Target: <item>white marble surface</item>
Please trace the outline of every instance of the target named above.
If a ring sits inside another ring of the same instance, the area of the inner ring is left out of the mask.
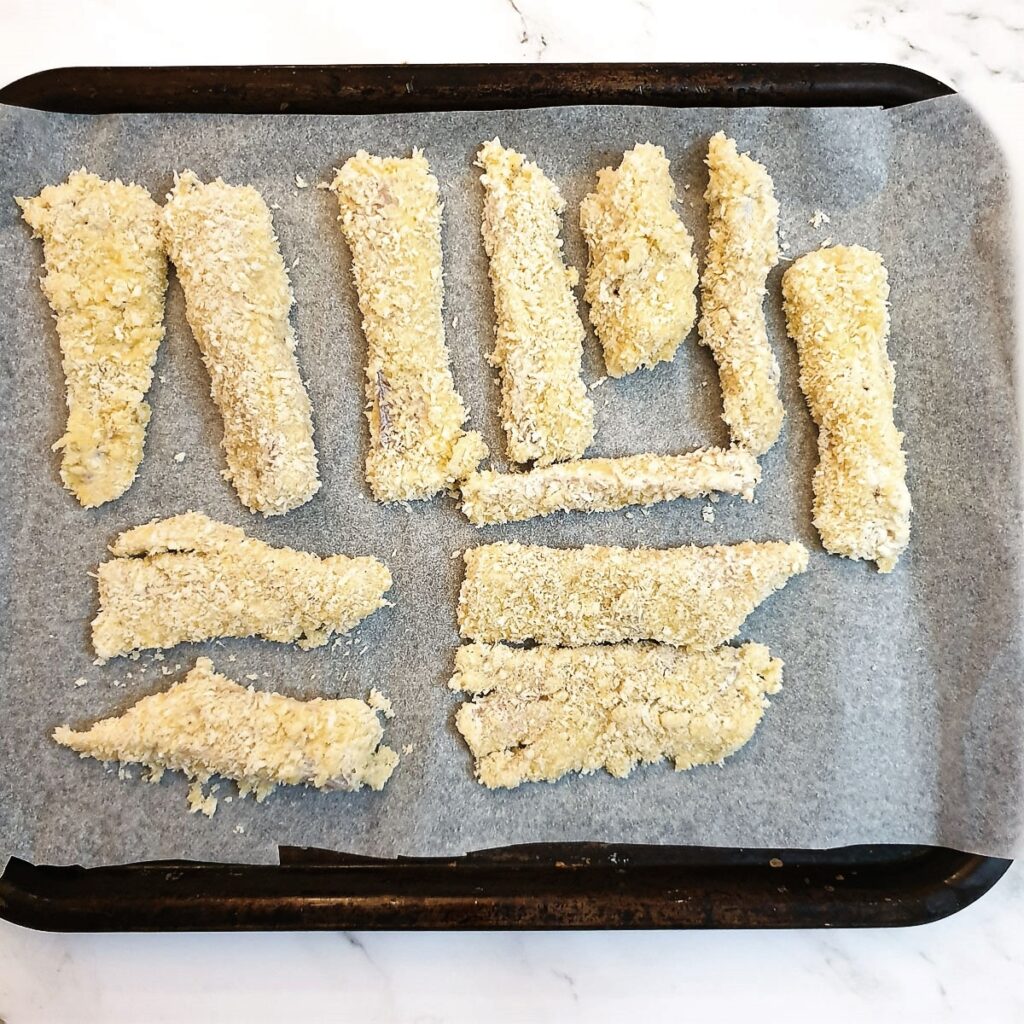
[[[600,1021],[647,1014],[664,1019],[748,1020],[783,1015],[795,1021],[929,1021],[1024,1022],[1024,866],[1015,866],[996,889],[967,911],[932,926],[901,931],[749,933],[424,934],[58,935],[35,933],[0,922],[0,1023],[329,1020],[417,1022],[462,1021]],[[1024,201],[1024,5],[1018,0],[789,0],[694,5],[673,0],[413,0],[409,2],[215,2],[164,4],[116,0],[0,0],[0,81],[55,65],[82,64],[566,60],[876,60],[906,63],[945,79],[973,99],[997,130],[1015,169],[1018,225]]]

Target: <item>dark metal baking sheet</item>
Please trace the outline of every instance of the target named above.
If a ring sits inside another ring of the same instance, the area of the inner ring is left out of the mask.
[[[38,867],[13,859],[0,879],[0,915],[30,927],[74,930],[121,930],[285,928],[797,927],[909,925],[939,919],[973,902],[999,879],[1011,862],[932,847],[848,847],[827,852],[573,845],[519,847],[449,859],[373,860],[311,850],[282,849],[280,867],[225,866],[178,862],[89,869]],[[59,69],[34,75],[0,90],[0,103],[79,113],[146,111],[340,113],[540,106],[576,103],[651,103],[671,105],[892,106],[949,94],[948,87],[915,71],[887,65],[594,65],[534,65]]]

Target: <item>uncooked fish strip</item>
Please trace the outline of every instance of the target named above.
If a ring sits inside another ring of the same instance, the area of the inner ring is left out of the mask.
[[[693,254],[693,241],[674,208],[675,190],[663,148],[646,142],[625,153],[619,167],[599,170],[596,190],[581,201],[579,225],[590,249],[585,298],[590,305],[590,317],[603,348],[607,373],[616,378],[673,358],[679,346],[694,324],[696,313],[697,264]]]
[[[450,688],[479,695],[459,708],[455,720],[474,757],[478,779],[489,788],[514,787],[524,782],[554,781],[570,771],[588,774],[602,768],[617,777],[627,776],[638,763],[649,764],[668,757],[679,771],[703,764],[720,763],[749,741],[769,704],[766,695],[780,690],[783,663],[759,643],[699,652],[646,643],[558,649],[540,647],[529,650],[474,644],[459,649]]]
[[[442,210],[437,182],[421,152],[414,149],[412,158],[380,158],[361,151],[347,161],[331,185],[339,200],[341,229],[352,254],[352,266],[368,349],[366,368],[370,448],[366,461],[366,478],[376,499],[385,502],[428,498],[471,473],[488,452],[479,433],[462,430],[468,414],[452,380],[442,312],[443,295],[441,229]]]
[[[383,596],[392,583],[388,569],[374,558],[337,555],[322,558],[307,552],[275,547],[246,536],[241,529],[210,520],[202,514],[190,513],[136,527],[121,534],[110,549],[115,557],[98,566],[100,612],[92,624],[93,645],[100,658],[109,658],[140,649],[172,647],[178,643],[257,635],[281,643],[297,641],[302,649],[324,645],[333,633],[345,633],[378,608],[387,604]]]
[[[296,362],[294,333],[288,317],[294,299],[269,210],[261,195],[250,186],[230,186],[220,179],[204,184],[189,170],[178,175],[163,212],[164,237],[185,295],[187,317],[210,376],[212,395],[222,415],[226,473],[246,507],[270,515],[282,514],[307,502],[320,489],[309,400]]]
[[[514,462],[534,462],[539,466],[581,457],[594,436],[594,410],[580,375],[584,331],[572,289],[578,282],[577,270],[565,267],[559,230],[564,201],[554,183],[533,163],[495,139],[482,145],[477,160],[485,193],[482,232],[489,265],[496,315],[495,346],[490,362],[501,369],[501,416],[508,438],[508,455]]]
[[[534,640],[541,644],[573,646],[634,640],[651,640],[708,651],[733,638],[752,609],[807,567],[808,551],[798,542],[745,542],[733,545],[658,549],[586,546],[564,549],[499,542],[465,551],[466,572],[460,595],[458,611],[461,634],[468,639],[486,642]]]
[[[519,521],[560,511],[610,511],[633,505],[647,506],[659,502],[719,493],[741,495],[749,501],[762,473],[755,457],[744,449],[703,448],[683,455],[642,454],[619,458],[587,459],[546,467],[523,473],[474,472],[462,484],[462,509],[471,522],[478,525]]]
[[[302,785],[331,790],[383,789],[399,759],[394,750],[382,745],[383,731],[374,708],[354,698],[298,700],[272,692],[258,692],[215,672],[209,658],[199,658],[184,680],[159,693],[142,698],[122,715],[101,720],[82,732],[61,725],[53,732],[53,740],[86,756],[108,762],[135,763],[148,767],[153,782],[166,770],[181,771],[197,782],[188,795],[192,810],[213,814],[217,798],[201,796],[201,785],[215,774],[236,781],[242,796],[253,793],[260,802],[278,785]]]
[[[44,188],[36,198],[16,198],[25,220],[43,241],[45,273],[40,282],[54,312],[66,381],[68,416],[65,432],[53,447],[62,451],[61,480],[85,508],[92,508],[121,496],[134,481],[142,456],[151,409],[144,399],[152,381],[154,360],[164,333],[164,299],[167,282],[166,260],[159,230],[160,209],[145,188],[118,180],[106,181],[82,169],[71,174],[65,183]]]
[[[827,550],[850,558],[874,560],[882,573],[891,571],[909,541],[911,500],[906,483],[906,457],[902,447],[903,435],[894,424],[894,369],[887,353],[889,285],[881,255],[864,248],[838,246],[811,253],[795,261],[782,278],[788,329],[797,346],[800,365],[800,384],[818,428],[819,463],[814,476],[814,523]]]
[[[701,287],[702,313],[699,323],[700,341],[711,349],[719,368],[725,419],[734,441],[761,455],[777,440],[785,416],[778,389],[779,366],[767,338],[763,307],[768,272],[778,263],[777,233],[779,208],[773,192],[773,181],[764,167],[745,154],[738,154],[735,142],[720,132],[711,138],[707,160],[710,172],[705,198],[708,205],[709,240]]]

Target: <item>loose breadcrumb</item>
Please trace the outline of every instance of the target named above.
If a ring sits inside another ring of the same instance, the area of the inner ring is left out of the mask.
[[[716,492],[741,495],[749,501],[762,473],[755,457],[744,449],[706,448],[682,455],[643,454],[614,459],[589,459],[536,469],[526,473],[500,473],[485,470],[471,474],[462,484],[462,510],[474,525],[511,522],[568,510],[597,511],[615,510],[631,505],[645,506],[678,498],[691,498]]]
[[[370,707],[381,712],[387,720],[396,717],[391,700],[375,688],[371,688],[367,702]]]
[[[442,210],[437,182],[420,150],[407,159],[374,157],[361,150],[347,162],[332,183],[339,202],[341,230],[352,253],[352,266],[368,349],[366,369],[370,448],[366,461],[366,478],[377,500],[386,502],[428,498],[472,472],[488,452],[479,432],[462,430],[468,414],[453,382],[442,314],[443,296],[441,231]]]
[[[513,787],[528,781],[554,781],[570,771],[588,774],[602,768],[617,777],[627,776],[637,763],[650,764],[669,757],[678,772],[702,764],[720,763],[748,742],[769,703],[766,696],[780,690],[783,664],[759,643],[695,653],[647,643],[565,649],[537,648],[530,650],[474,644],[459,649],[450,688],[478,695],[460,707],[455,720],[476,761],[476,776],[488,788]]]
[[[60,185],[46,187],[34,199],[16,198],[26,222],[43,241],[45,274],[40,281],[54,313],[66,380],[68,417],[64,434],[52,447],[62,452],[61,480],[85,508],[93,508],[121,496],[135,479],[142,457],[151,408],[144,399],[152,382],[155,357],[164,333],[164,300],[167,282],[167,267],[159,230],[160,209],[144,187],[101,179],[82,168]]]
[[[229,186],[221,178],[204,185],[191,170],[178,175],[163,212],[164,237],[185,295],[187,317],[211,378],[211,392],[223,418],[227,475],[247,508],[269,515],[282,514],[307,502],[320,488],[309,400],[296,362],[294,333],[288,317],[294,299],[268,207],[258,191],[248,186]]]
[[[365,785],[380,791],[392,774],[399,755],[381,743],[384,734],[374,709],[355,698],[300,700],[247,688],[215,672],[211,660],[200,657],[185,679],[165,691],[143,698],[121,716],[101,720],[80,733],[62,725],[53,732],[53,740],[80,753],[106,762],[139,763],[149,768],[151,781],[156,781],[165,770],[181,771],[194,781],[188,795],[190,810],[212,815],[218,801],[213,795],[203,796],[202,787],[214,774],[236,781],[242,797],[252,792],[259,803],[279,784],[354,791]]]
[[[850,558],[874,560],[881,572],[891,572],[909,540],[911,500],[906,483],[906,460],[902,445],[903,437],[893,419],[895,371],[887,353],[889,285],[881,255],[864,248],[840,246],[807,254],[794,262],[783,277],[783,291],[788,330],[797,345],[800,364],[800,384],[818,428],[819,464],[814,475],[814,523],[827,550]]]
[[[725,419],[734,441],[761,455],[778,439],[785,413],[778,392],[779,366],[767,338],[763,307],[768,272],[778,263],[777,233],[779,208],[773,192],[773,183],[765,168],[745,154],[739,155],[734,141],[720,132],[711,138],[707,161],[710,173],[705,198],[708,205],[709,241],[701,288],[702,313],[699,324],[700,342],[710,348],[719,366]]]
[[[108,658],[147,648],[169,648],[181,642],[256,635],[278,642],[297,641],[302,650],[324,645],[334,633],[346,633],[370,613],[387,604],[383,596],[392,583],[388,569],[374,558],[337,555],[321,558],[308,552],[273,547],[248,536],[240,529],[210,520],[201,514],[189,513],[137,527],[121,534],[110,548],[115,557],[100,565],[98,573],[100,611],[92,625],[93,644],[100,658]]]
[[[590,317],[603,347],[607,373],[616,378],[673,358],[679,346],[694,324],[696,313],[697,264],[693,254],[693,241],[674,208],[675,190],[663,148],[646,142],[625,153],[617,170],[607,167],[598,172],[597,189],[583,200],[580,207],[580,226],[590,252],[584,299],[590,304]]]
[[[501,542],[469,549],[465,555],[466,573],[460,594],[458,612],[460,631],[465,638],[486,642],[534,640],[541,644],[573,646],[629,640],[655,640],[676,646],[709,650],[733,638],[752,610],[793,575],[805,571],[809,557],[803,544],[779,542],[745,542],[734,545],[656,549],[585,546],[581,548],[560,549]]]
[[[508,438],[508,455],[514,462],[534,462],[539,466],[581,457],[595,435],[593,403],[580,376],[584,330],[572,289],[578,282],[577,270],[565,266],[559,234],[564,201],[554,183],[533,163],[495,139],[482,145],[477,158],[485,191],[482,233],[489,264],[496,314],[495,347],[490,362],[501,369],[502,387],[501,416]]]

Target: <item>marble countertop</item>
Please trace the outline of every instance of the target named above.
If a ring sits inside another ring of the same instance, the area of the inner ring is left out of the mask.
[[[604,1021],[628,1015],[742,1021],[779,1015],[807,1022],[827,1013],[830,1024],[865,1020],[1018,1022],[1024,1020],[1024,865],[1016,864],[990,894],[955,917],[922,928],[880,931],[385,934],[59,935],[32,932],[0,921],[0,1024],[63,1022],[350,1020],[362,1022],[519,1021]],[[1019,253],[1024,251],[1024,6],[1017,0],[794,0],[693,5],[671,0],[443,0],[352,5],[313,0],[282,6],[257,0],[167,5],[105,0],[8,0],[0,6],[0,82],[48,67],[75,64],[345,63],[456,61],[809,61],[866,60],[908,64],[948,81],[975,102],[1002,140],[1014,173]]]

